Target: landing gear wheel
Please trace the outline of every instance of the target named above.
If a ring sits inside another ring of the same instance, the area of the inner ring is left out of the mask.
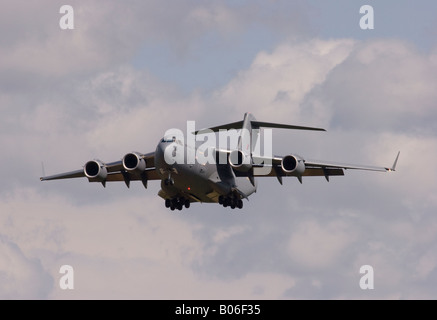
[[[171,204],[171,200],[169,199],[165,199],[165,206],[166,208],[170,208]]]
[[[223,203],[223,207],[225,207],[226,208],[229,204],[229,200],[228,199],[224,199]]]
[[[237,205],[238,208],[241,209],[243,208],[243,201],[240,199],[239,198]]]
[[[189,200],[185,200],[185,203],[184,204],[187,209],[190,207],[190,201]]]
[[[176,208],[178,204],[178,200],[175,198],[171,200],[171,205]]]

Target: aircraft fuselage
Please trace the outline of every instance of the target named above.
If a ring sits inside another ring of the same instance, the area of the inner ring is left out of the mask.
[[[188,146],[176,140],[166,140],[163,138],[158,144],[155,153],[155,167],[158,174],[161,178],[161,189],[160,196],[166,199],[172,199],[178,197],[183,197],[192,201],[209,202],[219,202],[219,196],[227,197],[231,196],[239,198],[243,198],[234,191],[238,190],[247,197],[256,191],[256,183],[254,187],[247,177],[236,177],[230,165],[229,164],[209,163],[200,163],[197,159],[192,163],[188,163],[187,156],[190,151]],[[166,152],[174,158],[180,160],[170,164],[165,157]]]

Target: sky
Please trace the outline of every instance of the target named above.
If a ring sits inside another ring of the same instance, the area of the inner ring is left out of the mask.
[[[61,1],[44,0],[36,2],[1,0],[0,30],[0,299],[435,299],[437,295],[437,131],[437,2],[429,0],[409,1],[404,0],[270,1],[152,1],[68,1],[74,11],[74,29],[61,30]],[[152,152],[168,128],[185,129],[187,120],[202,128],[241,120],[245,112],[250,112],[259,120],[325,128],[328,132],[273,131],[273,152],[278,155],[299,154],[305,158],[391,167],[397,152],[401,151],[396,173],[346,171],[344,177],[332,177],[329,183],[322,177],[304,177],[302,186],[296,178],[286,178],[282,187],[275,178],[258,178],[258,191],[245,202],[243,210],[231,210],[215,204],[194,204],[187,210],[172,212],[164,207],[164,201],[157,195],[161,184],[153,180],[145,190],[141,183],[132,183],[130,190],[122,183],[108,183],[107,187],[81,179],[40,183],[39,176],[80,169],[88,160],[117,161],[130,151]],[[360,29],[360,7],[371,4],[374,11],[374,29]],[[374,290],[360,288],[360,266],[371,265],[374,271]],[[62,265],[70,265],[74,271],[74,289],[61,289]]]

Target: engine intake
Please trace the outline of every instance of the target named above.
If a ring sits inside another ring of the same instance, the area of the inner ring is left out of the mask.
[[[141,173],[145,171],[146,167],[146,163],[144,159],[143,160],[142,155],[141,155],[135,152],[131,152],[133,153],[129,153],[124,156],[122,162],[124,169],[130,172],[134,172]]]
[[[297,156],[293,155],[287,155],[282,159],[281,166],[283,171],[287,173],[294,173],[297,175],[301,175],[304,173],[305,169],[305,165],[303,159]]]
[[[84,167],[84,173],[90,180],[95,181],[102,182],[106,180],[107,176],[107,169],[104,164],[100,161],[96,160],[92,160],[87,162]]]
[[[252,165],[250,157],[246,156],[241,150],[233,150],[229,155],[228,159],[231,166],[233,168],[239,171],[245,172],[249,171],[252,167]]]

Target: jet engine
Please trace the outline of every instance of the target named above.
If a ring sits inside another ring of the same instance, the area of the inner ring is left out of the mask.
[[[129,172],[133,172],[140,173],[144,172],[146,168],[146,163],[144,159],[143,160],[142,155],[141,155],[135,152],[134,152],[126,154],[123,158],[122,163],[125,170]]]
[[[286,173],[294,173],[294,174],[299,176],[303,174],[305,170],[305,165],[303,159],[298,156],[292,155],[287,155],[282,159],[281,164],[282,170]]]
[[[252,169],[252,165],[250,157],[245,155],[241,150],[233,150],[229,155],[228,159],[230,164],[232,168],[236,169],[237,171],[246,172],[250,171]]]
[[[87,162],[84,167],[84,173],[89,179],[90,180],[94,181],[103,182],[106,180],[108,174],[107,169],[103,163],[101,161],[97,160],[93,160]]]

